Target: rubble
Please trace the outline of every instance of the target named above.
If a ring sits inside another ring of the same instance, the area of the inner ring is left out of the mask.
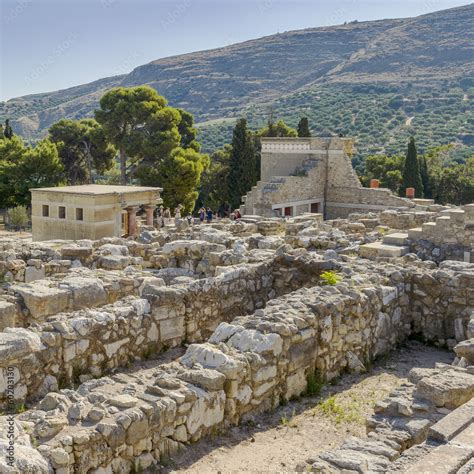
[[[416,224],[437,223],[437,209],[424,212],[405,209],[325,221],[316,213],[289,219],[251,219],[247,222],[221,222],[210,225],[177,225],[158,230],[146,229],[136,240],[115,238],[96,241],[55,241],[36,243],[6,239],[0,240],[0,273],[4,274],[0,295],[0,403],[6,414],[13,413],[16,439],[15,470],[22,472],[128,472],[157,468],[162,458],[173,456],[190,443],[244,421],[306,392],[311,378],[329,381],[347,371],[359,374],[370,370],[370,363],[412,337],[452,350],[453,364],[410,371],[410,381],[375,406],[375,414],[367,422],[368,438],[350,438],[338,447],[296,467],[317,472],[416,472],[423,458],[434,470],[444,455],[451,469],[468,470],[472,448],[472,401],[474,393],[474,264],[467,262],[431,259],[416,250],[418,243],[401,232]],[[367,252],[374,244],[409,248],[398,255]],[[6,415],[0,417],[0,454],[6,451]],[[463,217],[456,213],[456,226],[469,225],[470,208],[465,206]],[[470,236],[470,226],[456,235]]]

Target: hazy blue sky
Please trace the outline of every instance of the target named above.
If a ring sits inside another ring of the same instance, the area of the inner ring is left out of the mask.
[[[463,0],[225,0],[0,0],[1,26],[0,101],[17,96],[60,89],[88,82],[104,77],[128,72],[137,66],[162,57],[216,47],[293,29],[338,24],[356,19],[365,20],[413,16],[470,3]]]

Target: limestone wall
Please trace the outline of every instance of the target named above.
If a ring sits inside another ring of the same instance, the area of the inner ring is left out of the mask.
[[[197,440],[230,424],[235,424],[257,412],[275,407],[282,401],[305,392],[309,378],[315,376],[331,379],[345,370],[358,370],[364,362],[386,352],[410,335],[420,333],[425,338],[439,344],[450,344],[449,338],[463,339],[467,314],[474,309],[474,300],[470,292],[474,276],[472,266],[447,262],[439,269],[430,268],[429,263],[418,266],[390,266],[382,270],[379,277],[369,269],[365,275],[356,275],[334,286],[310,286],[274,299],[248,316],[238,316],[229,323],[221,322],[206,343],[191,344],[178,362],[85,382],[75,391],[68,390],[47,395],[35,410],[16,416],[21,427],[29,427],[43,457],[61,472],[84,472],[97,468],[128,471],[148,467],[153,461],[170,455],[184,443]],[[303,273],[311,272],[312,262],[293,256],[282,255],[275,260],[280,290],[285,292],[283,283],[287,280],[292,290],[301,281],[308,280]],[[145,342],[161,332],[153,314],[153,306],[158,303],[152,299],[150,313],[145,302],[141,304],[141,321],[137,304],[130,300],[130,325],[141,331]],[[27,354],[40,345],[39,338],[15,349]],[[116,345],[116,360],[125,355]],[[116,307],[110,312],[120,319],[120,310]],[[236,281],[222,274],[222,283]],[[119,326],[113,325],[119,336],[125,336]],[[11,353],[8,347],[1,355]],[[128,346],[128,353],[133,352],[133,346]],[[113,335],[107,343],[113,344]]]
[[[441,263],[439,268],[430,273],[414,272],[405,272],[403,279],[408,292],[412,325],[411,332],[422,336],[424,340],[443,346],[453,347],[456,343],[466,339],[467,326],[474,308],[474,265],[447,261]],[[400,277],[399,273],[392,274],[392,280],[397,281]]]
[[[333,219],[339,217],[345,217],[354,212],[362,212],[379,211],[391,208],[413,208],[416,204],[407,199],[396,196],[387,189],[375,189],[360,187],[334,187],[330,186],[328,189],[328,200],[326,204],[326,219]]]
[[[474,262],[474,204],[470,204],[459,208],[448,209],[441,212],[434,222],[427,222],[422,224],[421,227],[409,229],[408,234],[411,250],[424,259],[432,260],[438,262],[449,259],[471,262]]]
[[[130,470],[133,460],[145,468],[155,459],[169,455],[183,443],[197,440],[226,425],[237,423],[249,415],[278,405],[281,401],[301,394],[306,388],[308,377],[318,371],[321,376],[333,377],[346,368],[357,364],[394,344],[406,324],[397,311],[398,297],[391,288],[360,287],[357,293],[342,284],[340,288],[317,288],[303,289],[273,302],[254,316],[237,318],[232,324],[222,323],[206,344],[191,344],[179,363],[139,374],[140,381],[125,377],[86,382],[74,395],[74,403],[67,395],[50,394],[40,403],[33,432],[40,444],[38,449],[55,468],[64,468],[66,472],[84,472],[97,467]],[[74,425],[64,418],[50,430],[52,419],[57,418],[58,410],[74,414]],[[22,418],[28,424],[28,414]],[[50,435],[43,441],[45,432]]]
[[[39,324],[28,329],[5,329],[6,338],[0,359],[0,388],[6,379],[6,367],[15,367],[17,375],[15,394],[18,402],[43,395],[49,390],[79,382],[79,376],[101,376],[113,369],[126,366],[130,362],[185,343],[205,341],[220,323],[263,307],[269,299],[315,282],[322,270],[332,268],[332,262],[316,262],[309,268],[307,264],[300,265],[292,259],[276,258],[265,263],[230,267],[216,277],[196,281],[190,284],[157,287],[156,278],[136,280],[136,293],[143,297],[130,297],[96,309],[85,309],[66,313],[69,303],[75,292],[67,288],[61,293],[39,294],[41,281],[32,286],[30,305]],[[76,291],[76,307],[97,306],[107,303],[107,297],[100,280],[75,279],[73,284]],[[132,289],[125,287],[119,295],[133,294]],[[18,303],[6,302],[18,313]],[[5,390],[1,390],[0,405],[5,402]],[[6,313],[9,307],[0,308]]]
[[[390,227],[391,229],[406,230],[420,226],[424,223],[434,221],[438,214],[434,212],[420,211],[404,211],[406,212],[391,210],[387,210],[380,213],[379,218],[380,224]]]

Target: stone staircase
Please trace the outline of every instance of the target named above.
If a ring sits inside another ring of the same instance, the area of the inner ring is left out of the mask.
[[[258,181],[245,196],[242,197],[242,204],[240,207],[241,214],[253,214],[254,208],[260,197],[264,194],[278,191],[287,181],[288,176],[272,176],[269,181]],[[295,168],[294,172],[289,176],[301,176],[303,177],[308,176],[311,171],[319,164],[321,160],[317,158],[311,157],[306,159],[305,159],[301,165]]]
[[[408,233],[400,232],[395,232],[395,233],[384,235],[382,242],[376,242],[363,245],[360,248],[360,257],[372,259],[379,257],[400,257],[409,252],[408,239]]]
[[[360,247],[360,252],[361,256],[366,258],[387,257],[397,257],[402,256],[410,251],[410,244],[420,240],[424,240],[437,245],[450,245],[463,247],[472,249],[474,245],[474,204],[469,204],[460,209],[449,209],[441,212],[434,222],[427,222],[418,227],[410,229],[406,232],[397,232],[385,235],[382,242],[376,242],[364,245]]]
[[[434,369],[414,368],[409,375],[410,382],[406,382],[396,389],[385,399],[374,406],[375,414],[367,420],[368,438],[347,438],[340,448],[319,454],[316,458],[311,460],[312,466],[302,462],[300,472],[323,472],[327,473],[346,472],[372,473],[376,472],[422,474],[473,473],[474,464],[474,375],[467,370],[441,364]]]

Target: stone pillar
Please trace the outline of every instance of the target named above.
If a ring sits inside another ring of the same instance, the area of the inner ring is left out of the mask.
[[[137,234],[137,224],[136,213],[138,210],[138,206],[132,206],[126,208],[128,215],[128,234],[129,236],[133,236]]]
[[[379,188],[379,185],[380,183],[378,179],[371,179],[370,182],[370,188]]]
[[[413,199],[415,196],[415,188],[411,187],[407,187],[409,188],[406,188],[406,197],[410,199]]]
[[[149,226],[153,226],[154,224],[154,211],[156,207],[157,206],[150,205],[148,205],[144,207],[146,214],[146,225]]]

